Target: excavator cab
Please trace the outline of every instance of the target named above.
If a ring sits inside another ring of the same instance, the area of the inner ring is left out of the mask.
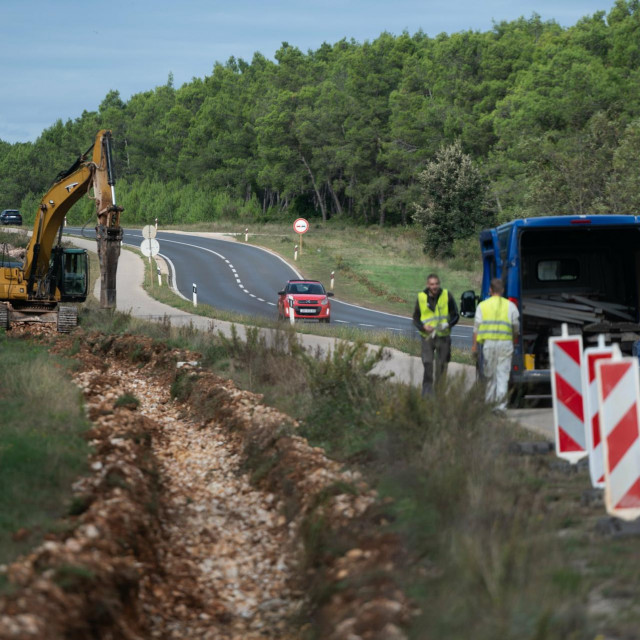
[[[82,249],[55,247],[52,256],[52,270],[54,277],[51,282],[60,290],[60,302],[85,302],[88,292],[89,270],[87,250]]]

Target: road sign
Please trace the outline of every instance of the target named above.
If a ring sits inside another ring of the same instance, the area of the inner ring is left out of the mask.
[[[603,446],[605,478],[605,505],[608,513],[624,520],[634,520],[640,516],[640,404],[639,391],[640,377],[637,358],[622,358],[618,352],[609,360],[601,361],[596,364],[596,375],[600,408],[600,423]]]
[[[154,239],[146,239],[141,242],[140,248],[143,254],[147,257],[151,257],[157,255],[159,252],[159,242]]]
[[[143,238],[147,239],[151,239],[155,238],[157,234],[157,230],[155,226],[153,225],[147,225],[143,227],[142,232]]]
[[[305,234],[309,229],[309,222],[303,218],[299,218],[294,221],[293,226],[295,232],[299,234]]]
[[[596,376],[596,363],[603,360],[609,360],[613,355],[613,347],[604,347],[604,339],[600,346],[588,348],[584,352],[583,378],[585,422],[586,432],[586,446],[589,457],[589,467],[592,487],[604,488],[604,465],[603,448],[600,427],[599,407]]]
[[[552,398],[556,447],[556,453],[560,458],[565,459],[573,464],[587,455],[583,402],[582,379],[582,335],[573,336],[563,335],[564,336],[549,338],[549,349],[551,365]],[[563,329],[566,333],[566,324]]]

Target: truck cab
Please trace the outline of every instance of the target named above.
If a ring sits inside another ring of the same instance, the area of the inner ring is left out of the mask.
[[[522,397],[535,385],[550,389],[548,337],[560,335],[562,324],[567,324],[570,334],[582,334],[585,347],[596,345],[598,334],[604,334],[608,343],[617,342],[624,353],[631,354],[635,344],[640,338],[639,310],[640,290],[640,216],[596,215],[592,216],[561,216],[520,219],[480,232],[480,238],[483,266],[482,290],[479,297],[482,301],[489,296],[489,285],[492,278],[501,278],[505,286],[505,296],[515,303],[520,313],[520,337],[515,347],[512,363],[511,386]],[[475,306],[473,292],[465,292],[461,305],[469,313]]]

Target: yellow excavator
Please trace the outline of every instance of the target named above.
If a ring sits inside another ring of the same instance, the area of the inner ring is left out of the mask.
[[[41,201],[36,217],[31,238],[22,265],[0,266],[0,329],[8,329],[13,322],[56,323],[59,332],[69,332],[77,323],[77,306],[60,304],[66,302],[77,303],[86,301],[89,279],[87,250],[64,248],[61,243],[66,213],[85,194],[95,201],[97,221],[96,236],[101,276],[101,288],[100,303],[102,308],[114,308],[116,303],[116,274],[123,232],[120,226],[120,215],[124,208],[116,205],[115,190],[115,176],[112,158],[112,139],[110,130],[100,130],[93,144],[67,171],[60,173]]]

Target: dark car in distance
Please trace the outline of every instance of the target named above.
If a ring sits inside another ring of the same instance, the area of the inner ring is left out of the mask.
[[[0,224],[5,225],[22,225],[22,217],[19,210],[11,209],[4,209],[0,214]]]
[[[278,292],[278,319],[283,320],[290,317],[293,310],[294,319],[312,319],[327,323],[330,323],[330,310],[331,306],[329,298],[333,296],[333,292],[327,292],[322,284],[318,281],[313,280],[291,279],[286,284],[284,289]]]

